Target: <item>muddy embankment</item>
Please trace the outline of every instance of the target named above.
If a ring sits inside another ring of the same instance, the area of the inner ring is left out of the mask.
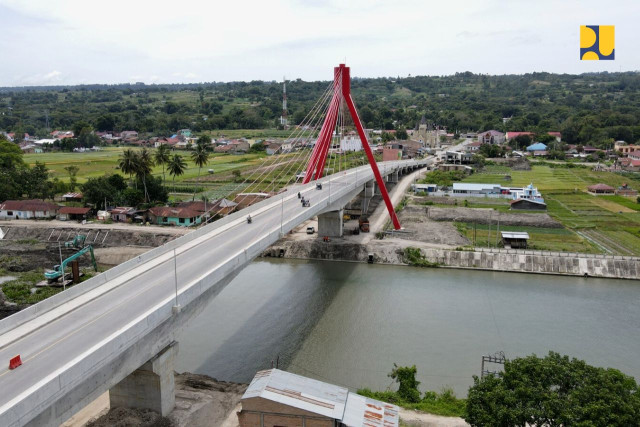
[[[202,375],[188,373],[176,374],[175,379],[176,398],[174,410],[166,417],[162,417],[157,413],[150,410],[123,408],[109,408],[108,393],[102,396],[79,412],[66,422],[61,427],[75,427],[83,425],[94,427],[128,427],[135,426],[180,427],[203,427],[208,426],[217,427],[222,426],[226,427],[238,425],[236,411],[240,410],[240,400],[248,385],[221,381]]]
[[[2,227],[5,234],[3,242],[12,242],[15,247],[23,248],[26,253],[31,253],[32,257],[37,257],[39,253],[47,262],[46,267],[52,259],[50,255],[55,254],[59,263],[58,245],[71,240],[77,235],[81,234],[86,236],[85,244],[89,244],[93,246],[97,262],[102,265],[108,267],[117,265],[180,236],[177,234],[150,232],[137,228],[130,230],[111,229],[107,227],[98,229],[84,229],[80,227],[33,227],[27,226],[14,226]],[[37,268],[43,264],[35,264]],[[37,245],[33,243],[37,240]],[[44,244],[44,249],[40,246]]]

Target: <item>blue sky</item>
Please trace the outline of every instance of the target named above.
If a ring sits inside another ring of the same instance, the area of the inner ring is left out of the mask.
[[[149,83],[255,80],[281,80],[284,74],[288,79],[327,80],[332,77],[332,67],[346,60],[354,76],[365,77],[450,74],[461,71],[492,74],[518,74],[536,71],[567,73],[640,70],[640,36],[636,28],[640,10],[639,1],[535,1],[513,0],[508,1],[344,0],[195,1],[133,0],[88,1],[84,0],[0,0],[0,57],[3,63],[0,75],[0,86],[59,84],[142,82]],[[615,61],[579,61],[579,25],[616,25]]]

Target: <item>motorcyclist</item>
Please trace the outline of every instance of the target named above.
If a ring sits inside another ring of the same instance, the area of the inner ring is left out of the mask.
[[[252,223],[252,219],[250,215],[247,216],[247,221],[248,223]]]

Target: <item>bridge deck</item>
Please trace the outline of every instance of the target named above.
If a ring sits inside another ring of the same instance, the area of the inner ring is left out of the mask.
[[[40,395],[39,389],[48,382],[54,381],[64,371],[73,370],[78,361],[89,356],[115,337],[126,332],[128,327],[175,297],[174,264],[173,252],[169,252],[142,264],[125,274],[118,284],[111,286],[108,282],[101,286],[96,297],[79,305],[72,300],[57,309],[64,313],[42,325],[34,319],[0,336],[0,362],[4,364],[0,373],[0,425],[20,425],[30,420],[15,412],[26,400],[37,398],[43,402],[56,397]],[[245,251],[266,235],[280,229],[282,214],[285,219],[296,218],[299,224],[314,215],[320,205],[327,205],[330,199],[372,178],[371,170],[366,166],[330,177],[331,185],[325,184],[322,190],[316,190],[314,184],[292,189],[280,197],[274,197],[272,203],[256,212],[252,212],[253,224],[246,223],[247,211],[237,212],[231,222],[177,248],[177,262],[178,292],[182,293],[203,276],[211,274],[235,254]],[[9,358],[21,354],[23,365],[15,370],[7,370]],[[299,189],[311,200],[312,208],[302,208],[296,194]],[[401,162],[388,162],[386,169],[401,164]],[[353,178],[359,173],[357,184]],[[289,224],[289,229],[297,224]]]

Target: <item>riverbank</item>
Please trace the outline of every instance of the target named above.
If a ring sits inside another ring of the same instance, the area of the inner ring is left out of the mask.
[[[175,373],[176,398],[175,409],[165,418],[152,411],[123,408],[110,408],[108,392],[102,395],[60,426],[63,427],[99,427],[128,426],[187,427],[239,427],[236,413],[241,410],[240,400],[249,384],[220,381],[207,376],[189,373]],[[461,418],[440,416],[403,408],[400,412],[400,418],[405,425],[420,427],[465,427],[469,425]]]
[[[420,250],[425,260],[436,266],[463,269],[475,269],[491,271],[549,274],[588,277],[631,279],[640,279],[640,258],[634,257],[527,250],[477,248],[473,250],[461,250],[454,248],[444,248],[432,244],[409,241],[397,238],[386,238],[382,240],[372,240],[366,244],[349,241],[345,239],[333,239],[329,242],[325,242],[318,238],[309,240],[289,240],[284,238],[262,253],[262,257],[279,257],[283,258],[343,261],[399,265],[410,265],[404,254],[406,248],[415,248]]]
[[[370,216],[370,232],[352,236],[346,232],[358,226],[356,220],[344,221],[345,236],[324,241],[318,234],[306,235],[307,226],[317,227],[317,221],[312,220],[302,224],[265,251],[261,256],[297,259],[328,260],[400,265],[410,265],[412,261],[405,257],[406,248],[420,249],[423,261],[422,266],[428,265],[449,268],[607,278],[640,279],[640,257],[563,251],[474,247],[471,240],[459,230],[455,221],[472,222],[480,225],[498,221],[503,227],[514,226],[536,230],[552,230],[560,240],[572,238],[562,235],[563,228],[561,224],[544,213],[531,214],[501,212],[490,209],[480,209],[460,207],[441,208],[424,205],[424,198],[407,195],[407,191],[411,183],[421,178],[425,171],[420,170],[404,177],[389,192],[403,228],[400,232],[394,232],[384,228],[388,222],[388,214],[384,205],[380,202]],[[491,240],[498,241],[495,229]],[[382,239],[377,238],[382,231],[387,231]]]

